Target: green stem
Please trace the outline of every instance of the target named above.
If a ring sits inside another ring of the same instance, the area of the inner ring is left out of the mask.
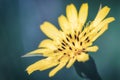
[[[90,59],[87,61],[83,63],[84,62],[75,62],[74,66],[77,73],[80,77],[92,80],[102,80],[102,79],[99,74],[97,70],[95,62],[93,58],[91,56]]]

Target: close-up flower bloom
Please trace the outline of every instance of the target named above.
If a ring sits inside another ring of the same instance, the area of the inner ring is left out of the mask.
[[[44,70],[54,67],[53,70],[50,71],[49,76],[50,77],[54,76],[56,73],[64,67],[69,68],[73,65],[75,61],[81,62],[85,62],[89,60],[89,56],[88,52],[95,52],[98,50],[98,46],[97,45],[93,45],[93,42],[100,36],[108,29],[108,25],[113,21],[114,21],[114,17],[111,17],[105,18],[108,14],[110,10],[111,9],[107,6],[104,7],[99,10],[95,18],[95,19],[90,22],[86,23],[86,22],[88,15],[88,5],[87,3],[83,3],[80,8],[78,12],[74,4],[67,5],[66,10],[66,16],[62,15],[59,17],[58,18],[58,22],[61,29],[59,30],[52,24],[51,23],[46,21],[41,25],[40,24],[40,28],[47,37],[48,35],[49,39],[44,40],[39,44],[38,49],[35,50],[23,56],[37,55],[39,54],[46,58],[44,58],[30,65],[26,70],[28,73],[29,74],[37,70],[43,71]]]

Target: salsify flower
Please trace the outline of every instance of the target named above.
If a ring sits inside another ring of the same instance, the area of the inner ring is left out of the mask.
[[[39,54],[45,57],[44,59],[40,60],[33,64],[29,66],[26,70],[28,73],[29,74],[37,70],[43,71],[44,70],[54,67],[52,71],[50,71],[49,76],[50,77],[54,76],[59,70],[66,66],[66,68],[70,68],[74,63],[75,61],[82,62],[89,60],[89,56],[88,52],[95,52],[98,50],[98,46],[94,45],[92,45],[95,40],[105,32],[108,28],[108,24],[113,21],[114,21],[114,17],[105,18],[109,12],[110,10],[111,9],[107,6],[104,7],[99,10],[94,20],[89,23],[90,24],[85,24],[87,19],[88,13],[88,5],[89,4],[85,3],[81,5],[79,12],[77,12],[76,7],[72,4],[68,5],[66,8],[66,16],[62,15],[58,18],[58,22],[60,26],[61,30],[58,30],[54,25],[49,22],[44,22],[40,27],[40,29],[51,39],[46,39],[41,42],[38,47],[38,49],[31,52],[25,55],[26,56],[35,55]]]

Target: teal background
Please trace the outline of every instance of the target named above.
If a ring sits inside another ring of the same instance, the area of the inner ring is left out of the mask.
[[[109,25],[109,30],[106,31],[100,38],[95,41],[95,45],[99,45],[99,49],[98,52],[94,53],[90,53],[90,54],[94,59],[96,63],[97,67],[99,73],[103,79],[104,80],[120,80],[120,1],[118,0],[0,0],[0,80],[83,80],[76,73],[73,67],[69,69],[65,69],[65,68],[58,72],[54,77],[50,78],[48,77],[48,73],[51,69],[43,71],[42,72],[38,71],[34,72],[33,74],[29,76],[25,71],[26,67],[40,59],[41,59],[41,57],[21,58],[21,56],[32,50],[36,49],[40,41],[46,38],[47,38],[41,31],[38,26],[43,23],[45,21],[49,21],[58,26],[57,19],[61,14],[65,14],[65,8],[67,4],[74,3],[77,7],[78,10],[79,6],[84,2],[88,2],[89,6],[89,14],[88,21],[93,20],[96,15],[99,8],[100,4],[105,5],[106,5],[112,8],[108,16],[112,16],[116,18],[114,22]]]

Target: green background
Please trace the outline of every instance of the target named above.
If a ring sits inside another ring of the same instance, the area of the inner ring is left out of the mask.
[[[103,79],[104,80],[120,80],[120,1],[118,0],[0,0],[0,80],[82,80],[76,73],[73,67],[69,69],[65,69],[65,68],[60,71],[52,78],[48,78],[48,73],[51,69],[43,71],[42,72],[38,71],[34,72],[33,74],[29,76],[25,71],[26,67],[31,64],[40,59],[41,57],[21,58],[21,56],[28,52],[33,50],[36,49],[40,41],[46,38],[47,38],[41,31],[38,26],[43,23],[45,21],[49,21],[58,26],[57,19],[61,14],[65,14],[65,8],[67,4],[73,3],[77,6],[77,10],[79,7],[83,2],[87,2],[89,5],[89,14],[88,21],[93,20],[96,15],[99,8],[100,4],[110,6],[111,10],[108,16],[112,16],[116,18],[114,22],[109,25],[109,30],[106,31],[100,38],[95,41],[95,44],[99,46],[99,48],[98,52],[94,53],[90,53],[91,55],[94,59],[99,73]]]

